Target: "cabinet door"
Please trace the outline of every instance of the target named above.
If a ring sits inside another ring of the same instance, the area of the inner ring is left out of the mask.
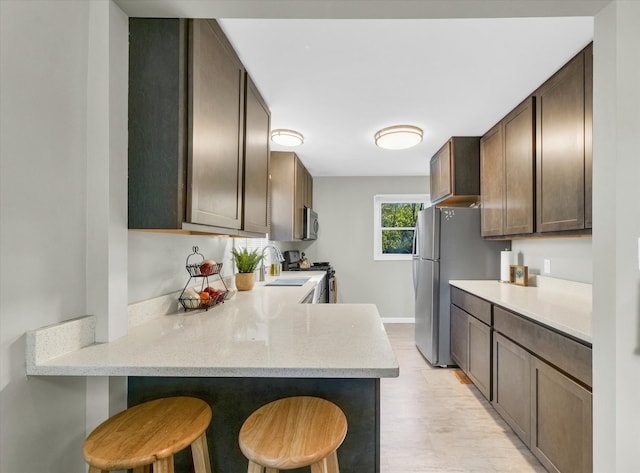
[[[294,211],[296,168],[296,158],[295,153],[289,152],[283,152],[271,151],[270,156],[271,190],[271,202],[270,215],[271,219],[270,238],[276,241],[290,241],[294,240]]]
[[[465,373],[467,372],[468,338],[468,314],[455,305],[451,304],[450,309],[450,323],[451,327],[450,342],[451,357]]]
[[[449,140],[433,157],[430,162],[430,180],[431,186],[430,191],[431,201],[434,202],[452,193],[451,182],[451,144]]]
[[[593,46],[591,45],[584,50],[585,64],[584,68],[585,80],[585,120],[584,124],[585,128],[585,200],[585,228],[592,228],[592,150],[593,96]]]
[[[189,133],[189,155],[187,221],[194,223],[240,229],[242,213],[244,90],[244,68],[217,23],[212,20],[191,20],[190,44]]]
[[[269,110],[251,79],[247,76],[246,90],[245,139],[244,184],[243,188],[244,196],[243,229],[247,231],[268,233],[269,160],[269,146],[270,114]]]
[[[503,126],[501,121],[482,137],[480,143],[481,201],[481,230],[482,236],[499,236],[504,234],[503,223],[504,191],[504,181]]]
[[[313,179],[310,173],[307,170],[305,178],[305,206],[309,208],[313,208]]]
[[[491,353],[492,349],[491,336],[491,328],[485,324],[470,315],[468,318],[468,351],[467,374],[484,396],[491,401]]]
[[[297,157],[295,159],[295,172],[294,195],[294,212],[293,221],[294,239],[302,239],[303,235],[303,216],[305,201],[305,185],[307,172],[305,168]]]
[[[537,358],[532,358],[533,365],[531,383],[532,411],[531,450],[549,471],[567,473],[583,473],[592,471],[592,393]]]
[[[536,132],[537,226],[537,230],[541,232],[584,229],[585,182],[584,111],[584,54],[579,54],[542,86],[536,93]]]
[[[494,332],[493,353],[493,397],[492,404],[496,410],[505,420],[526,445],[530,446],[530,422],[531,418],[530,385],[531,374],[530,361],[531,357],[525,350],[498,333]]]
[[[534,175],[535,165],[534,152],[535,148],[534,119],[535,115],[534,98],[530,97],[505,117],[504,121],[504,165],[505,169],[504,234],[509,235],[533,233],[534,229]]]

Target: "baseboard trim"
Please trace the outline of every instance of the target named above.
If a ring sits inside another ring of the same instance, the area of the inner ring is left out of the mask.
[[[413,317],[382,317],[381,319],[383,323],[415,323],[415,318]]]

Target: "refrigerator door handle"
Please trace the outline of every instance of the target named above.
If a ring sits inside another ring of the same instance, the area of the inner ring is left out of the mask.
[[[418,268],[417,267],[420,257],[418,254],[418,238],[419,228],[417,224],[414,230],[412,245],[412,273],[413,277],[414,293],[417,293],[418,286],[417,275]]]

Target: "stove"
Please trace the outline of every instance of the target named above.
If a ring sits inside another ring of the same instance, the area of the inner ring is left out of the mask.
[[[291,271],[333,271],[333,267],[327,262],[314,262],[310,266],[303,268],[299,267],[299,263],[294,263],[290,264],[286,270]]]

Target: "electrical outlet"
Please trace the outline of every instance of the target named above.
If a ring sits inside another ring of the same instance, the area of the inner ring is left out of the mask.
[[[543,272],[546,274],[550,274],[551,270],[550,269],[550,260],[548,259],[544,259],[544,267]]]

